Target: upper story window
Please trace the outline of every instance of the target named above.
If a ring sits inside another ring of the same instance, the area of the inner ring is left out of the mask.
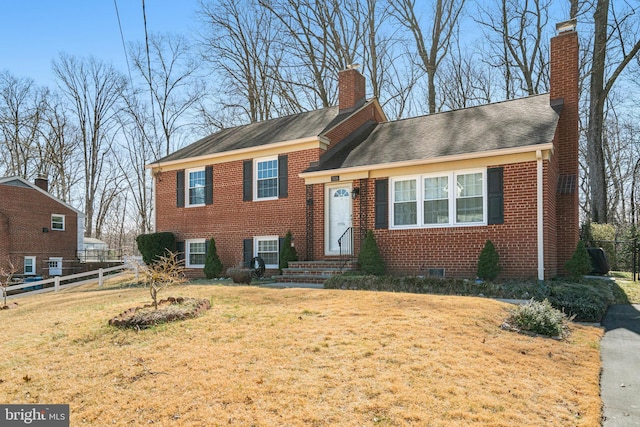
[[[65,230],[65,215],[57,214],[52,214],[51,217],[51,228],[52,230],[63,231]]]
[[[461,225],[478,225],[486,223],[486,201],[487,197],[485,171],[462,171],[439,174],[393,178],[391,189],[391,228],[400,228]]]
[[[242,181],[242,200],[246,202],[283,199],[288,197],[288,154],[280,154],[282,155],[253,159],[243,160]]]
[[[255,183],[256,187],[256,199],[273,199],[278,198],[278,157],[273,158],[257,159],[255,162],[256,173],[255,171],[256,181]]]
[[[187,189],[187,206],[200,206],[205,204],[205,186],[206,182],[205,177],[205,168],[188,170],[187,183],[186,181]]]

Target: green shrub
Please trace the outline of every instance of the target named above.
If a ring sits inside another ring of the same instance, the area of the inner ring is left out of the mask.
[[[280,271],[288,267],[288,263],[291,261],[298,261],[298,256],[295,247],[292,246],[292,236],[291,231],[288,231],[282,244],[279,256],[279,267]]]
[[[478,277],[483,280],[492,280],[496,278],[500,272],[499,261],[499,256],[491,240],[487,240],[484,247],[481,252],[479,258],[477,272]]]
[[[570,259],[564,265],[567,271],[573,279],[578,280],[583,276],[590,273],[593,269],[589,255],[584,242],[580,239]]]
[[[358,260],[360,271],[365,274],[379,276],[383,275],[385,271],[384,262],[380,254],[373,232],[368,229],[362,247],[358,256]]]
[[[211,279],[219,277],[223,270],[223,266],[217,252],[216,244],[214,239],[210,239],[207,251],[204,269],[204,273],[207,279]]]
[[[552,306],[550,302],[546,299],[541,302],[532,300],[526,304],[516,306],[511,312],[510,316],[506,322],[507,328],[537,334],[553,337],[562,337],[566,335],[567,329],[565,323],[567,319],[566,315]]]
[[[175,238],[172,232],[161,232],[159,233],[144,234],[136,237],[138,249],[142,256],[145,264],[150,265],[162,256],[164,256],[169,252],[175,250]]]
[[[614,296],[611,287],[606,284],[599,282],[592,282],[589,284],[567,283],[554,284],[550,289],[549,302],[555,307],[561,310],[568,315],[575,317],[575,320],[586,322],[600,322],[602,319],[609,305],[614,302]]]

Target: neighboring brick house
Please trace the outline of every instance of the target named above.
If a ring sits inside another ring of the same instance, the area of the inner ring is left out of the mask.
[[[48,180],[39,179],[33,184],[20,177],[0,177],[0,267],[9,268],[9,262],[15,267],[17,276],[46,276],[63,275],[63,261],[77,261],[77,252],[82,249],[84,226],[84,215],[77,210],[48,193]]]
[[[174,232],[193,276],[200,274],[209,239],[214,238],[220,258],[226,267],[234,266],[260,254],[271,269],[277,268],[278,242],[290,229],[301,260],[330,260],[346,250],[357,256],[358,242],[366,230],[373,230],[388,272],[398,274],[433,274],[474,278],[479,254],[487,239],[491,239],[499,252],[503,277],[525,277],[550,278],[559,274],[578,241],[578,41],[573,22],[558,24],[559,34],[551,40],[551,93],[448,112],[388,122],[377,99],[365,100],[365,79],[354,69],[339,72],[339,106],[222,130],[151,164],[156,190],[156,230]]]

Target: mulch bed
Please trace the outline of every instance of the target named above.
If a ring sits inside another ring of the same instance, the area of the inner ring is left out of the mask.
[[[148,304],[142,307],[130,308],[117,316],[109,320],[109,325],[121,328],[126,328],[143,329],[164,323],[198,317],[211,307],[209,300],[205,299],[201,299],[177,297],[169,297],[158,302],[158,309],[154,308],[153,304]]]

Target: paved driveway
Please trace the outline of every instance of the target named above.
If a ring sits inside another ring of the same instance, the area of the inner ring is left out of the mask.
[[[610,306],[602,323],[605,328],[605,335],[601,342],[602,373],[601,378],[601,392],[604,408],[604,427],[640,427],[640,305],[635,305],[614,305]]]

